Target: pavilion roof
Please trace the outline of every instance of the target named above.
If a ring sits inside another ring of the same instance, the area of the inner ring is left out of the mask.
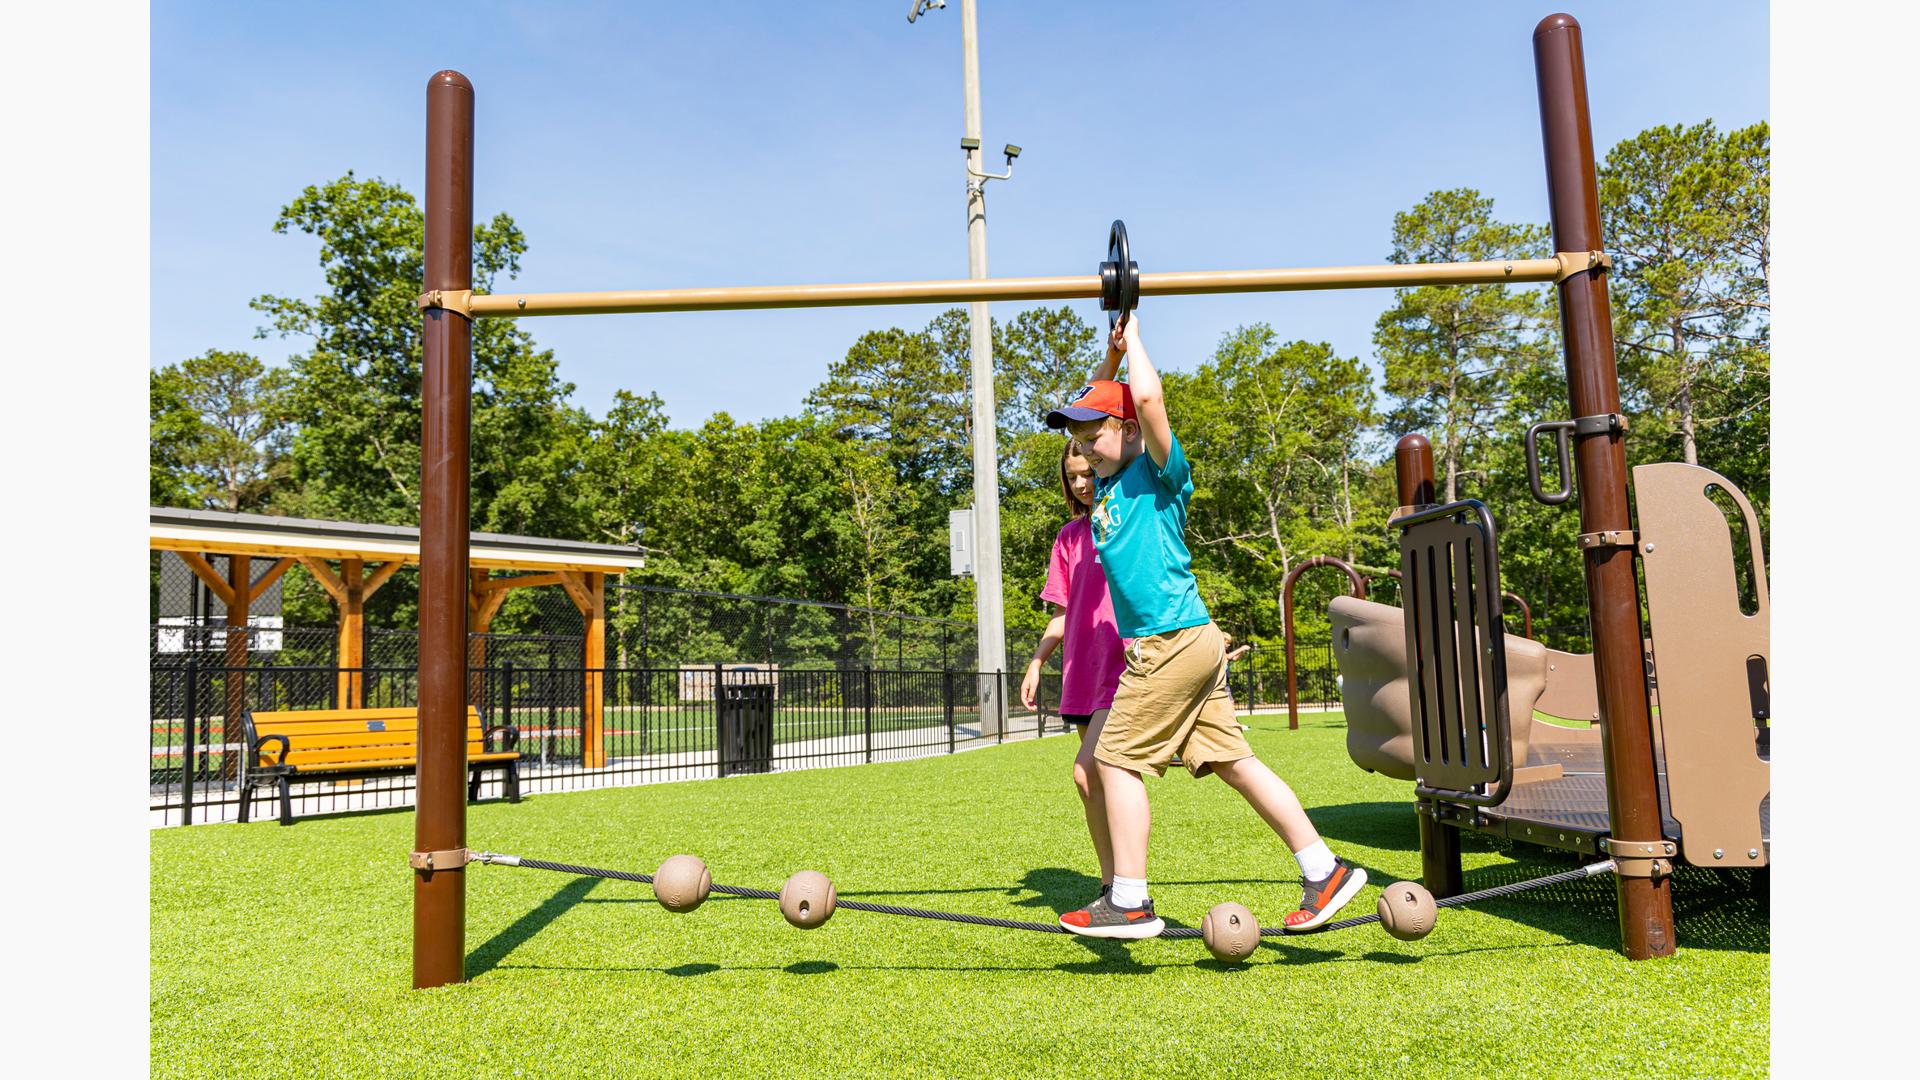
[[[208,554],[241,554],[283,558],[359,559],[370,562],[419,562],[419,529],[415,527],[282,517],[232,512],[150,507],[150,548]],[[645,565],[641,551],[634,547],[537,537],[471,532],[469,558],[472,569],[496,569],[617,573]]]

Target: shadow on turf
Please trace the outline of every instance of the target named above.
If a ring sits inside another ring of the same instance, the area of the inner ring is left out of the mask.
[[[1313,948],[1265,939],[1260,947],[1278,958],[1267,964],[1228,964],[1204,955],[1190,962],[1148,964],[1132,959],[1121,942],[1075,940],[1096,947],[1102,954],[1099,959],[1028,965],[841,964],[830,960],[801,961],[783,965],[750,965],[691,962],[665,968],[645,966],[520,964],[498,964],[502,971],[557,971],[606,974],[655,972],[675,977],[694,977],[721,972],[777,972],[805,976],[847,971],[1004,972],[1031,972],[1051,970],[1072,974],[1150,974],[1162,969],[1191,967],[1220,973],[1325,963],[1376,963],[1402,965],[1478,953],[1511,952],[1537,953],[1541,948],[1573,948],[1576,942],[1562,942],[1545,945],[1513,945],[1454,949],[1442,952],[1405,953],[1372,951],[1358,952]]]
[[[1329,962],[1415,963],[1437,957],[1582,945],[1609,951],[1618,948],[1613,882],[1603,876],[1481,902],[1472,909],[1538,928],[1566,939],[1556,944],[1477,947],[1412,954],[1371,950],[1363,936],[1380,932],[1370,927],[1333,933],[1325,948],[1307,944],[1314,936],[1262,940],[1261,948],[1282,956],[1276,967]],[[1769,888],[1764,874],[1682,867],[1672,885],[1678,948],[1770,952]],[[599,879],[583,878],[563,884],[554,895],[473,951],[466,964],[470,978],[499,967],[536,970],[657,971],[680,977],[704,975],[724,968],[713,963],[688,963],[671,968],[502,965],[503,958],[579,903],[652,903],[651,898],[587,897]],[[1034,895],[1012,901],[1014,907],[1046,908],[1056,915],[1077,907],[1098,890],[1098,880],[1078,870],[1049,866],[1028,871],[1017,887],[851,893],[844,895],[934,895],[981,892]],[[1146,974],[1165,966],[1136,961],[1125,942],[1076,937],[1072,941],[1094,957],[1056,964],[1003,967],[982,966],[870,965],[852,970],[1005,971],[1055,970],[1090,974]],[[1562,853],[1512,845],[1513,862],[1466,871],[1465,884],[1470,891],[1527,880],[1567,869],[1582,860]],[[723,970],[776,970],[803,976],[843,970],[833,961],[805,961],[778,967],[727,967]],[[1270,884],[1267,879],[1221,879],[1177,884]],[[1392,874],[1358,863],[1376,885],[1395,880]],[[1467,850],[1494,850],[1493,840],[1468,835]],[[1374,814],[1406,810],[1399,804],[1376,803],[1344,808],[1375,807]],[[1191,965],[1213,970],[1233,968],[1203,955]],[[1343,842],[1362,843],[1351,836],[1333,836]],[[742,898],[715,896],[716,902]]]
[[[1731,870],[1719,871],[1683,865],[1671,881],[1677,948],[1756,952],[1770,952],[1769,888],[1764,871]],[[1610,950],[1618,948],[1615,883],[1605,875],[1477,903],[1472,909],[1561,935],[1573,942]],[[1311,817],[1324,836],[1336,845],[1351,844],[1387,851],[1419,851],[1417,820],[1408,802],[1366,802],[1313,808]],[[1594,858],[1466,833],[1461,836],[1463,852],[1505,854],[1513,862],[1464,871],[1464,888],[1474,891],[1523,881],[1570,869]],[[1394,878],[1368,865],[1370,880],[1383,885]]]
[[[491,970],[522,944],[583,900],[601,879],[584,877],[565,883],[548,899],[471,952],[466,959],[466,972],[469,979]]]
[[[1317,806],[1309,808],[1309,815],[1316,829],[1330,842],[1365,846],[1376,850],[1417,852],[1419,848],[1418,820],[1410,800],[1406,802],[1368,802]]]

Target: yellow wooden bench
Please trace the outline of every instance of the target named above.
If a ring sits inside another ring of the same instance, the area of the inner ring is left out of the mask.
[[[270,786],[278,790],[281,825],[291,824],[291,783],[313,779],[344,780],[412,772],[416,765],[418,710],[414,707],[399,708],[250,712],[243,713],[244,736],[248,747],[242,784],[239,821],[248,822],[255,789]],[[519,802],[518,728],[511,724],[485,726],[476,707],[468,706],[466,759],[470,773],[469,799],[477,799],[484,771],[503,771],[507,799]]]

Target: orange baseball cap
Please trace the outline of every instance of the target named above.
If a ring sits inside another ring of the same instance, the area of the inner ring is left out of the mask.
[[[1071,421],[1099,420],[1110,416],[1125,420],[1136,418],[1130,387],[1126,383],[1109,380],[1097,380],[1074,392],[1066,405],[1051,411],[1045,418],[1048,428],[1062,429]]]

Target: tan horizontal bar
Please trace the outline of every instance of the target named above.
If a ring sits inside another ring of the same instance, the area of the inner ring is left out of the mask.
[[[462,297],[472,317],[631,313],[993,301],[1091,299],[1102,295],[1098,275],[1074,277],[1042,277],[905,282],[565,293],[475,295]],[[1139,278],[1141,296],[1545,282],[1556,281],[1589,267],[1595,257],[1583,251],[1544,259],[1257,270],[1142,273]]]

